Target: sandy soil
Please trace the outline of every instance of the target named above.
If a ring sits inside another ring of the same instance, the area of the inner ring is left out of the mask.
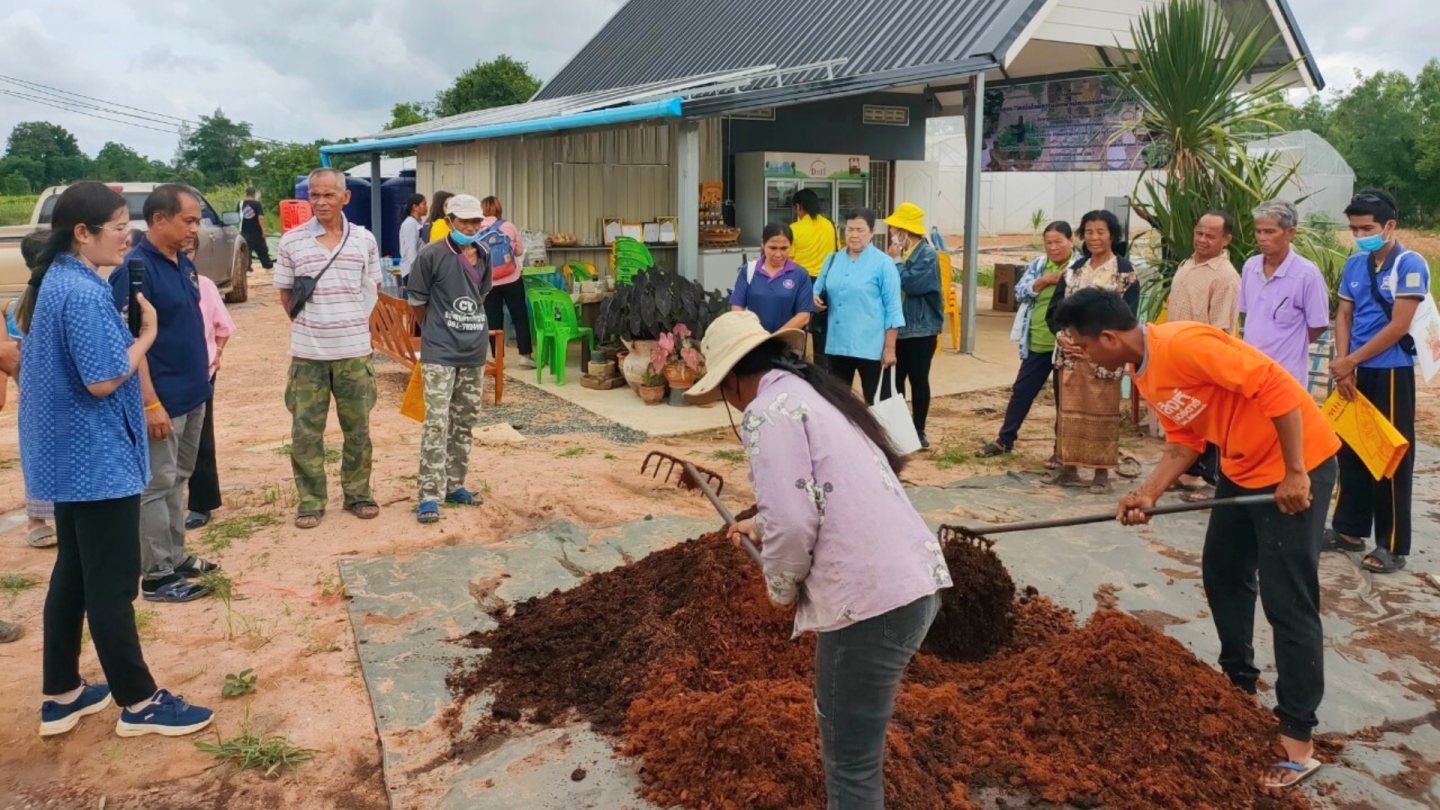
[[[286,323],[267,278],[256,272],[250,304],[231,308],[238,328],[219,375],[216,407],[221,476],[228,504],[213,516],[217,527],[249,522],[254,532],[237,531],[228,548],[203,531],[191,533],[191,548],[221,561],[236,587],[230,611],[216,599],[181,605],[136,604],[142,614],[146,658],[162,686],[218,711],[216,731],[228,739],[247,721],[256,733],[282,735],[317,752],[313,761],[273,777],[216,766],[188,740],[120,739],[112,733],[115,710],[84,720],[75,732],[43,742],[37,735],[44,588],[55,553],[26,547],[23,526],[0,535],[0,574],[29,576],[37,585],[14,594],[0,590],[0,617],[22,622],[26,636],[0,652],[0,808],[57,807],[180,808],[198,807],[377,810],[386,807],[377,736],[336,574],[341,558],[404,554],[442,545],[496,542],[564,518],[594,529],[648,514],[712,515],[703,499],[636,476],[645,453],[655,448],[686,456],[725,475],[727,501],[747,506],[752,498],[737,440],[727,430],[650,443],[624,443],[592,431],[531,437],[521,446],[476,448],[468,484],[488,498],[483,507],[451,510],[439,525],[422,528],[413,519],[419,425],[397,414],[406,374],[394,363],[376,362],[380,401],[372,416],[375,451],[374,489],[383,510],[379,519],[365,523],[341,511],[333,467],[330,513],[319,529],[305,533],[291,526],[295,497],[286,450],[290,421],[282,400],[288,345]],[[934,402],[929,433],[937,446],[906,469],[906,482],[922,485],[1038,467],[1050,453],[1052,409],[1042,400],[1028,422],[1015,455],[994,461],[973,461],[968,454],[994,435],[1009,392],[1000,390]],[[23,509],[12,387],[11,406],[0,412],[0,515]],[[249,668],[259,677],[256,692],[241,698],[221,699],[225,675]],[[1147,462],[1158,456],[1158,443],[1129,433],[1125,448]],[[93,682],[104,679],[87,644],[81,672]],[[526,393],[528,408],[569,408],[554,398]],[[1426,425],[1440,436],[1433,395],[1428,397]],[[331,419],[330,445],[338,448],[339,432]]]

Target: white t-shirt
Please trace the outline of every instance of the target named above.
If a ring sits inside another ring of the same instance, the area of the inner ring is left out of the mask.
[[[346,222],[347,237],[337,247],[339,255],[320,279],[313,294],[292,325],[291,355],[299,358],[324,361],[368,357],[371,353],[369,317],[377,298],[381,276],[379,251],[374,236],[365,228]],[[296,276],[316,276],[336,252],[325,248],[316,239],[325,232],[318,220],[313,220],[282,235],[274,276],[274,287],[292,290]]]

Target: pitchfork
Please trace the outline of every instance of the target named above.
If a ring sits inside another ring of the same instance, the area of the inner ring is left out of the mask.
[[[1115,512],[1072,517],[1011,523],[1007,524],[970,527],[949,525],[942,525],[937,536],[942,542],[954,540],[964,542],[992,544],[987,535],[1075,526],[1115,521]],[[1154,516],[1206,510],[1213,508],[1273,504],[1275,497],[1272,493],[1158,506],[1144,511],[1147,515]]]
[[[728,527],[734,526],[736,521],[733,515],[718,497],[718,491],[723,489],[723,478],[716,473],[699,467],[688,461],[660,451],[651,451],[642,464],[641,475],[647,472],[653,458],[656,462],[652,478],[657,477],[661,464],[665,461],[669,461],[670,465],[666,472],[665,481],[669,481],[677,466],[682,471],[677,485],[687,489],[699,489],[713,505]],[[745,550],[757,565],[764,567],[759,551],[747,537],[742,536],[741,541]],[[710,481],[717,482],[718,486],[712,489]]]

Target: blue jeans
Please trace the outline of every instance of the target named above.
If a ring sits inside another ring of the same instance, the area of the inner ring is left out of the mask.
[[[883,810],[885,789],[883,767],[886,732],[900,681],[908,664],[925,637],[939,609],[939,594],[931,594],[888,612],[841,629],[818,634],[816,653],[816,708],[820,732],[828,810]]]

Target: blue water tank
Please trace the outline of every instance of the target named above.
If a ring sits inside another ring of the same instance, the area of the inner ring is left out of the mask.
[[[382,221],[379,235],[382,255],[399,258],[399,229],[405,215],[404,205],[407,199],[416,192],[416,172],[412,170],[401,170],[400,176],[384,181],[381,186],[381,209]]]
[[[345,217],[350,222],[372,230],[370,205],[371,193],[370,182],[366,179],[347,176],[346,184],[352,198],[344,208]],[[308,175],[296,178],[295,199],[309,200],[308,190],[309,186]]]

